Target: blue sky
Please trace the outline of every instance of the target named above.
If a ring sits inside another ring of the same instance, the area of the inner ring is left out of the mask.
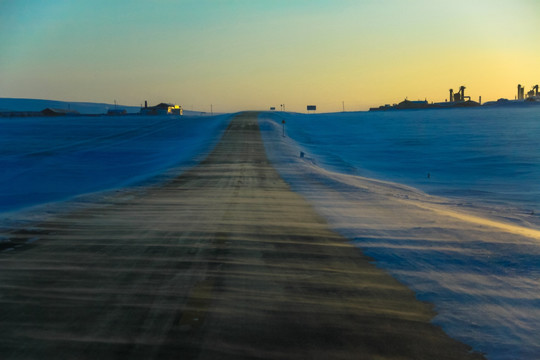
[[[0,0],[0,96],[40,98],[76,101],[118,102],[136,106],[146,99],[151,102],[168,101],[178,103],[187,108],[206,110],[212,104],[223,111],[261,109],[286,103],[290,110],[302,111],[307,103],[318,104],[321,110],[339,111],[343,100],[351,111],[381,104],[401,101],[405,97],[444,101],[448,88],[466,85],[471,96],[487,100],[513,96],[518,82],[528,88],[540,82],[540,71],[536,61],[540,56],[540,2],[535,0],[411,1],[387,0],[370,1],[290,0],[114,1],[48,1]]]

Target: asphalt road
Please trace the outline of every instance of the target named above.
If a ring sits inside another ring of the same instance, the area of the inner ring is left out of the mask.
[[[482,359],[480,355],[470,353],[468,347],[450,338],[439,328],[430,323],[434,313],[430,305],[416,300],[414,293],[380,269],[345,239],[329,230],[325,222],[302,197],[292,192],[267,160],[258,127],[256,113],[243,113],[234,118],[216,148],[203,163],[164,185],[114,196],[91,206],[5,235],[21,246],[0,254],[0,359],[210,359]]]

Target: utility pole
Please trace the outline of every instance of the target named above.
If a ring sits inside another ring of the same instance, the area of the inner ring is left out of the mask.
[[[211,104],[211,114],[213,117],[213,104]]]
[[[345,112],[344,101],[342,101],[342,104],[343,112]]]

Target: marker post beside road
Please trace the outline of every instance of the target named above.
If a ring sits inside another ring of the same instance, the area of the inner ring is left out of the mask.
[[[285,137],[285,120],[282,120],[282,136]]]

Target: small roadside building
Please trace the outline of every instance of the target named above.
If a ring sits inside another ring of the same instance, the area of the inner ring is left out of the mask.
[[[125,115],[127,114],[127,110],[125,109],[120,109],[114,108],[116,109],[110,109],[107,111],[107,115],[112,116],[116,116]]]
[[[152,107],[148,107],[145,101],[145,107],[140,110],[141,115],[183,115],[183,110],[181,106],[172,104],[165,103],[161,103],[157,105]]]
[[[47,109],[42,110],[41,113],[44,116],[66,116],[70,115],[71,116],[76,115],[80,115],[79,111],[67,109],[45,108]]]

